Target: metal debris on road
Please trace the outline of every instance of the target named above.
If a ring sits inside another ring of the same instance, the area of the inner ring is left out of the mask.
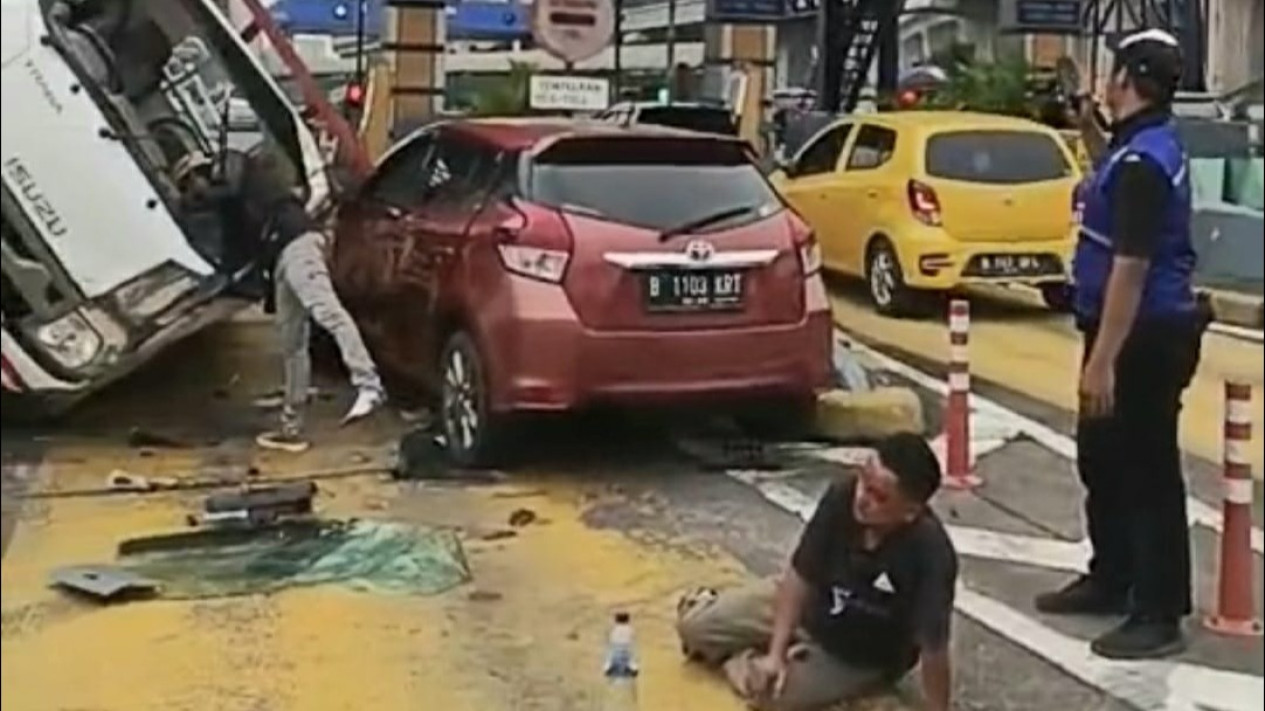
[[[482,590],[475,590],[468,595],[468,599],[473,602],[495,602],[503,599],[503,595],[499,592]]]
[[[165,434],[134,426],[129,432],[127,442],[129,447],[138,449],[143,448],[186,449],[194,447],[193,443]]]
[[[310,481],[304,481],[275,486],[268,486],[244,491],[215,494],[208,497],[204,503],[206,513],[220,513],[239,510],[256,511],[272,511],[280,513],[301,514],[312,512],[312,501],[317,493],[316,484]]]
[[[433,479],[446,477],[450,470],[446,449],[436,435],[425,429],[418,428],[405,433],[399,441],[399,452],[397,465],[393,473],[396,479]]]
[[[241,487],[247,479],[266,480],[276,484],[351,478],[392,472],[395,468],[394,463],[370,462],[351,466],[309,470],[277,477],[270,477],[255,467],[230,470],[210,476],[193,473],[176,477],[154,478],[149,479],[150,483],[163,482],[163,486],[146,489],[121,489],[108,486],[97,488],[71,489],[32,492],[21,497],[28,499],[55,499],[130,494],[145,494],[175,491],[189,491]]]
[[[121,567],[105,565],[83,565],[56,569],[51,573],[50,580],[52,585],[72,592],[90,596],[103,601],[116,601],[154,595],[159,591],[160,587],[158,582]]]
[[[523,508],[518,509],[511,513],[508,520],[509,525],[516,528],[525,527],[537,521],[537,515],[533,510]]]
[[[176,489],[180,484],[179,480],[169,477],[149,478],[119,470],[115,470],[107,476],[107,486],[110,490],[120,492],[136,493]]]
[[[460,541],[453,530],[365,520],[317,521],[308,520],[245,528],[214,528],[124,541],[119,547],[119,564],[132,573],[159,581],[163,599],[202,599],[275,592],[290,587],[338,584],[358,590],[383,593],[425,595],[438,594],[470,580],[470,572]]]
[[[191,522],[209,525],[240,525],[255,526],[271,524],[284,520],[307,517],[313,515],[313,500],[318,492],[316,484],[310,480],[274,486],[266,486],[248,489],[238,492],[229,492],[211,495],[204,501],[204,513],[200,519],[191,518]]]
[[[452,480],[467,483],[481,482],[492,483],[501,481],[505,478],[502,473],[488,470],[471,470],[459,469],[452,466],[443,437],[432,432],[426,428],[415,428],[402,436],[398,446],[398,461],[392,472],[393,478],[401,480]]]

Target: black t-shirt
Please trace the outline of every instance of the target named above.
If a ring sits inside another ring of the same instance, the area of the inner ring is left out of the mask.
[[[857,484],[856,477],[849,477],[829,487],[805,529],[792,558],[792,567],[808,584],[811,591],[801,623],[814,640],[834,656],[846,662],[899,675],[913,668],[922,649],[939,649],[948,644],[958,568],[957,555],[941,522],[930,510],[910,526],[886,538],[875,550],[866,551],[862,543],[864,530],[854,517],[853,502]]]

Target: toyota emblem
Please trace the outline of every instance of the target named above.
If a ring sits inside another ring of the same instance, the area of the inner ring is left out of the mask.
[[[691,262],[704,262],[710,260],[715,252],[715,248],[711,243],[700,240],[696,240],[688,243],[685,248],[685,253]]]

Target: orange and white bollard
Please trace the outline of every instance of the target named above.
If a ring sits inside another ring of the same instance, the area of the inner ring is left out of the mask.
[[[954,298],[950,303],[948,320],[949,324],[950,354],[948,366],[948,383],[949,389],[944,428],[945,448],[945,467],[943,484],[946,488],[958,490],[972,489],[981,484],[981,480],[973,474],[971,465],[970,404],[969,399],[971,387],[968,349],[970,321],[969,301]]]
[[[1226,382],[1225,387],[1224,455],[1224,506],[1218,586],[1217,610],[1206,621],[1209,628],[1219,633],[1238,636],[1260,636],[1262,632],[1261,620],[1256,615],[1254,599],[1254,555],[1251,547],[1253,484],[1249,454],[1251,436],[1252,390],[1249,384]]]

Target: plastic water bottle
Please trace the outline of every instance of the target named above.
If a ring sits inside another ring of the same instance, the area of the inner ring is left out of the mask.
[[[606,684],[603,700],[602,711],[634,711],[638,708],[637,701],[636,685],[639,669],[636,657],[634,633],[630,617],[627,613],[617,613],[609,635],[604,666],[604,673]]]

